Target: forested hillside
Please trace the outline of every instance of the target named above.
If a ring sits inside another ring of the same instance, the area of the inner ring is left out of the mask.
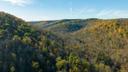
[[[126,19],[114,19],[110,20],[94,19],[90,19],[82,20],[78,19],[70,20],[60,20],[52,21],[28,22],[28,23],[23,20],[16,17],[12,15],[2,12],[0,12],[0,72],[127,72],[128,70],[128,20]]]

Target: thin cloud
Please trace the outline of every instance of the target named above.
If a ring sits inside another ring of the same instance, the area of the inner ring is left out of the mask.
[[[76,10],[76,15],[79,16],[84,16],[98,18],[102,18],[106,19],[117,18],[128,18],[128,10],[121,10],[109,9],[105,9],[101,10],[90,8],[84,8],[86,9],[81,9],[77,11]]]
[[[96,12],[96,10],[94,9],[88,8],[84,8],[79,10],[77,11],[79,12],[77,12],[79,16],[83,14],[91,14]]]
[[[24,6],[31,3],[32,0],[2,0],[2,1],[11,3],[11,4],[19,6]]]
[[[97,12],[96,16],[99,18],[128,18],[128,11],[126,10],[102,10],[98,12]]]
[[[118,18],[128,18],[128,10],[122,10],[108,9],[102,9],[100,10],[92,8],[83,8],[79,9],[74,9],[72,10],[73,16],[74,17],[78,18],[76,17],[81,18],[81,16],[85,18],[101,18],[105,19]]]

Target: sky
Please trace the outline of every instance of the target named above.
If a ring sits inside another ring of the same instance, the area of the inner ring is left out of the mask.
[[[79,19],[96,18],[105,19],[122,18],[128,18],[128,0],[0,0],[0,11],[3,11],[11,14],[23,19],[27,21],[33,21],[48,20],[52,20],[69,19]]]

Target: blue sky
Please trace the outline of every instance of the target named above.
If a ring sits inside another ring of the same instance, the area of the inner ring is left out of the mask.
[[[127,18],[128,16],[128,0],[0,0],[0,11],[4,11],[5,12],[10,13],[27,21],[45,20],[50,20],[67,19],[73,19],[80,18],[78,19],[95,18],[102,18],[106,19],[115,18]]]

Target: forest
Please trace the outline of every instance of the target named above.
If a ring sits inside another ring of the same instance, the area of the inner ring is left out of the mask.
[[[67,19],[63,20],[45,21],[34,21],[28,22],[14,16],[10,14],[4,12],[0,12],[0,72],[128,72],[128,19],[98,19],[94,18],[88,19]]]

